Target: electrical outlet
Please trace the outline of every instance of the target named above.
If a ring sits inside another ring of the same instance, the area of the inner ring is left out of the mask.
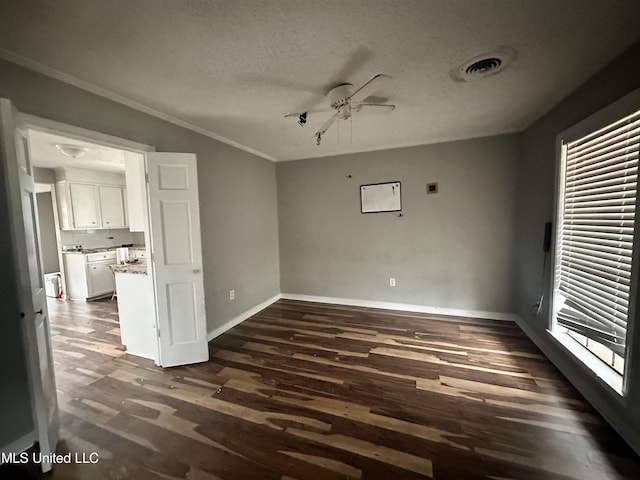
[[[235,290],[233,289],[232,288],[229,292],[229,298],[230,300],[234,300],[235,298]]]
[[[394,287],[396,286],[396,279],[394,277],[390,277],[389,280],[389,286]]]

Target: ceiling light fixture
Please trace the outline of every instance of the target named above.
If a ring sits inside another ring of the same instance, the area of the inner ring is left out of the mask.
[[[55,144],[56,148],[64,155],[74,159],[83,157],[89,150],[89,148],[77,145],[67,144]]]

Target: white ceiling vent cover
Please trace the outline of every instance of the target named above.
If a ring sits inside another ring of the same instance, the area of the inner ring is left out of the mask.
[[[509,47],[502,47],[495,51],[477,55],[463,62],[461,66],[455,69],[450,72],[453,80],[457,82],[469,82],[479,80],[488,76],[494,75],[502,71],[516,59],[516,50]]]

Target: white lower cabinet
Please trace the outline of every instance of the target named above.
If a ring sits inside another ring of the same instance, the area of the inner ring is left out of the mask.
[[[87,254],[76,253],[64,255],[65,271],[65,276],[67,291],[67,298],[73,300],[81,300],[85,301],[93,298],[113,294],[115,287],[115,277],[109,266],[116,263],[116,258],[115,251],[109,251]]]
[[[130,248],[129,251],[129,257],[130,259],[134,259],[143,260],[147,258],[147,254],[146,249],[136,248]]]
[[[126,346],[127,353],[151,359],[158,363],[158,351],[156,321],[154,305],[153,281],[151,277],[145,274],[140,274],[116,272],[115,276],[118,292],[117,298],[121,338],[122,344]]]

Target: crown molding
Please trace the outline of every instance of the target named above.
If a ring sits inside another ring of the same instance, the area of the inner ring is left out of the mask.
[[[226,138],[208,130],[167,114],[123,96],[101,88],[72,76],[24,57],[0,48],[0,58],[23,67],[68,84],[115,102],[199,134],[216,140],[220,142],[273,162],[278,161],[274,157]]]

